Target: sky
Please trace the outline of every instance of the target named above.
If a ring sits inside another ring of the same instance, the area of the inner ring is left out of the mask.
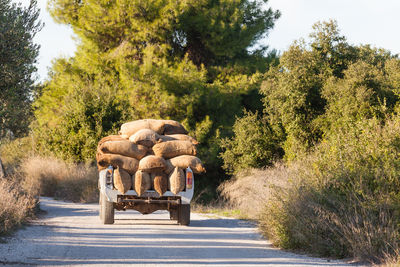
[[[338,23],[339,28],[350,44],[356,45],[363,44],[371,44],[372,46],[389,50],[394,54],[400,54],[400,34],[397,33],[400,26],[400,0],[269,0],[267,6],[280,10],[282,15],[276,22],[275,27],[269,32],[269,36],[261,42],[281,52],[285,51],[293,41],[302,38],[307,39],[312,30],[312,25],[319,21],[326,21],[334,18]],[[54,58],[73,56],[76,48],[72,30],[68,26],[57,24],[53,21],[46,9],[47,0],[38,0],[38,5],[41,10],[40,19],[46,24],[33,40],[41,46],[38,62],[38,77],[40,81],[46,80],[48,71]],[[14,0],[14,2],[20,2],[24,5],[28,4],[30,0]]]

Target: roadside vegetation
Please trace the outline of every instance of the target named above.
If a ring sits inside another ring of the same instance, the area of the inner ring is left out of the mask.
[[[365,45],[350,45],[334,20],[315,24],[309,38],[296,41],[280,55],[258,43],[272,28],[280,13],[266,7],[267,1],[113,1],[105,3],[93,1],[49,0],[49,10],[55,21],[71,26],[80,42],[73,57],[55,59],[47,81],[34,86],[35,63],[39,48],[31,39],[41,28],[35,2],[25,9],[6,0],[0,0],[0,28],[6,35],[0,41],[1,54],[7,55],[0,63],[0,156],[7,174],[0,181],[0,235],[8,232],[32,215],[40,195],[78,202],[97,201],[97,171],[94,164],[97,142],[106,135],[116,134],[120,125],[126,121],[147,118],[175,119],[181,122],[200,143],[198,151],[206,166],[207,174],[196,177],[196,210],[251,219],[259,222],[261,231],[279,247],[330,257],[351,257],[362,261],[396,264],[400,252],[400,59],[389,51]]]
[[[8,234],[13,230],[34,216],[35,212],[37,199],[34,193],[22,187],[16,182],[10,179],[0,179],[0,236]]]
[[[26,158],[20,166],[20,169],[23,174],[25,183],[34,185],[38,187],[39,195],[44,196],[53,197],[56,199],[85,203],[96,202],[98,199],[98,193],[97,186],[98,176],[97,167],[88,165],[72,163],[68,163],[62,160],[55,158],[45,158],[36,156],[34,157]]]
[[[248,114],[236,121],[235,128],[240,128],[231,139],[225,139],[226,151],[222,154],[227,171],[234,173],[236,178],[221,185],[222,194],[240,209],[259,219],[261,231],[279,247],[300,250],[322,256],[351,257],[362,261],[379,262],[391,261],[398,258],[400,229],[399,218],[400,174],[399,170],[400,143],[399,84],[400,60],[388,51],[367,46],[353,46],[347,43],[345,37],[341,35],[334,21],[316,24],[309,43],[303,40],[294,43],[280,58],[280,64],[267,72],[260,90],[263,95],[264,110],[262,114]],[[265,132],[257,131],[261,134],[246,136],[244,127],[249,127],[249,132],[260,127],[260,123],[264,124]],[[275,164],[276,145],[283,150],[282,164]],[[251,146],[253,153],[243,153],[243,148],[248,141],[261,143]],[[260,197],[256,202],[244,195],[257,193]],[[264,140],[279,140],[274,146],[266,145]],[[248,167],[262,167],[266,170],[248,171]],[[258,160],[260,155],[270,155],[261,164]],[[260,118],[256,120],[249,118],[256,115]],[[255,205],[261,208],[254,210]]]
[[[35,90],[33,74],[36,70],[35,63],[39,50],[39,46],[33,43],[33,38],[38,31],[42,28],[42,24],[38,20],[39,12],[34,1],[29,7],[24,8],[7,0],[0,0],[0,101],[0,145],[4,144],[6,139],[23,138],[27,134],[29,130],[28,126],[32,119],[32,103]],[[35,192],[24,187],[19,176],[14,173],[10,164],[6,164],[8,167],[5,176],[3,171],[0,178],[0,236],[8,233],[23,223],[34,214],[37,200]],[[22,154],[16,145],[13,154]],[[18,158],[10,154],[10,162],[13,161],[11,157]],[[25,141],[22,140],[15,143],[22,143]],[[1,160],[3,155],[0,153]]]
[[[262,107],[258,91],[263,73],[269,68],[269,63],[277,60],[274,51],[267,52],[267,47],[258,45],[258,41],[266,36],[281,14],[265,6],[268,1],[227,1],[163,1],[113,1],[105,3],[96,1],[49,0],[49,12],[57,22],[71,26],[80,41],[75,55],[69,58],[59,58],[54,62],[49,79],[44,85],[33,105],[35,118],[31,128],[39,150],[48,152],[61,159],[79,162],[93,162],[97,143],[104,136],[117,133],[121,124],[128,121],[146,118],[163,119],[172,119],[182,122],[185,127],[199,142],[198,153],[207,170],[207,174],[199,178],[196,187],[203,192],[202,201],[209,201],[216,197],[216,189],[221,181],[228,178],[221,166],[219,139],[230,136],[235,117],[242,115],[244,107],[252,110]]]

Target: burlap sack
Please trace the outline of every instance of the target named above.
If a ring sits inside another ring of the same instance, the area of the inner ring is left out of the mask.
[[[119,132],[120,135],[126,136],[130,136],[134,134],[138,131],[144,129],[150,129],[158,133],[159,134],[163,134],[165,122],[163,120],[145,119],[143,120],[138,120],[130,122],[125,123],[121,126],[121,130]]]
[[[96,160],[97,166],[99,173],[102,170],[107,168],[109,166],[104,165],[100,165],[99,163],[101,159],[101,155],[103,155],[103,154],[98,147],[96,154]]]
[[[110,141],[125,141],[128,139],[123,137],[119,135],[110,135],[105,137],[104,137],[98,142],[97,151],[96,149],[96,154],[97,166],[99,171],[104,169],[108,167],[106,166],[102,166],[98,164],[99,160],[99,156],[103,154],[103,153],[100,149],[103,143]]]
[[[196,155],[197,152],[196,148],[191,142],[187,141],[175,140],[176,141],[171,141],[163,142],[156,144],[152,147],[152,151],[153,150],[155,155],[167,159],[182,155]]]
[[[184,171],[181,169],[177,167],[176,166],[174,170],[169,176],[169,186],[170,190],[173,194],[177,194],[185,189],[185,185],[186,181]]]
[[[166,163],[166,167],[164,171],[168,176],[174,171],[175,167],[176,166],[172,165],[171,161],[167,159],[166,161],[165,159]]]
[[[105,142],[112,141],[126,141],[127,139],[122,136],[118,135],[108,135],[110,136],[103,137],[98,143],[98,147]]]
[[[136,172],[134,180],[134,184],[135,190],[138,196],[140,196],[144,193],[151,188],[151,184],[150,175],[147,173],[139,170],[139,171]]]
[[[185,168],[190,167],[194,173],[200,173],[207,172],[202,164],[200,159],[194,156],[186,155],[181,155],[183,156],[179,156],[166,160],[166,169],[170,168],[171,165],[175,167],[178,167],[182,169],[187,169]]]
[[[155,132],[155,131],[148,129],[143,129],[136,132],[136,133],[131,136],[130,135],[129,141],[130,141],[136,144],[148,147],[152,147],[155,144],[160,140],[160,135]]]
[[[138,168],[139,162],[137,159],[120,155],[114,154],[100,154],[97,159],[98,161],[97,162],[102,168],[107,167],[111,165],[115,168],[119,167],[125,170],[131,175],[135,174]]]
[[[163,139],[163,141],[179,140],[184,141],[190,141],[192,144],[197,145],[198,143],[198,141],[194,138],[188,135],[184,134],[174,134],[170,135],[166,135],[165,137],[166,140]]]
[[[188,133],[184,127],[178,122],[173,120],[163,120],[164,124],[164,129],[163,133],[164,135],[181,134],[186,134]]]
[[[131,189],[132,185],[132,178],[130,174],[124,170],[118,167],[115,169],[114,170],[113,180],[114,182],[114,186],[117,190],[123,194],[124,194],[129,190]]]
[[[117,154],[138,159],[139,160],[143,158],[146,154],[147,153],[147,149],[145,146],[139,145],[133,143],[128,140],[123,140],[125,141],[109,141],[105,142],[100,145],[100,150],[102,153],[106,153]]]
[[[164,158],[152,155],[148,155],[139,161],[139,170],[144,171],[149,173],[162,172],[164,171],[166,167],[166,163]]]
[[[159,135],[159,138],[157,143],[160,142],[164,142],[178,140],[170,136],[164,135]]]
[[[152,173],[151,175],[151,179],[153,183],[153,187],[156,192],[161,196],[168,190],[168,180],[166,174],[161,172],[156,172],[158,173]]]

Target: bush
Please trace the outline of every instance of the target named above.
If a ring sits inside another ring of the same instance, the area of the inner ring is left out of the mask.
[[[32,215],[37,202],[32,193],[28,191],[23,190],[18,184],[10,180],[6,179],[0,179],[0,235],[8,234],[11,230],[25,222],[28,217]]]
[[[17,171],[19,164],[27,157],[35,155],[34,146],[34,142],[32,136],[27,137],[19,138],[12,140],[2,139],[0,142],[0,157],[4,166],[6,173],[12,173]]]
[[[291,186],[275,195],[272,201],[268,202],[261,221],[261,228],[268,237],[277,245],[285,248],[300,249],[326,256],[347,257],[353,257],[361,260],[380,261],[386,257],[395,255],[399,253],[400,220],[398,215],[400,211],[400,202],[398,197],[400,193],[400,165],[398,159],[400,155],[400,117],[394,116],[383,125],[376,119],[366,120],[347,127],[346,131],[339,132],[327,142],[320,144],[315,151],[305,159],[301,160],[296,166],[301,166],[288,177],[292,180]]]
[[[239,173],[235,179],[224,183],[221,187],[222,193],[234,206],[251,217],[259,220],[261,231],[276,245],[283,248],[301,250],[321,256],[350,257],[364,261],[379,262],[397,259],[400,252],[400,197],[400,165],[398,160],[400,155],[400,116],[394,115],[383,121],[375,118],[352,123],[334,133],[307,156],[285,165],[279,164],[272,168]]]
[[[259,131],[273,129],[285,153],[286,166],[280,170],[276,168],[265,170],[262,175],[287,176],[288,186],[275,186],[263,189],[266,179],[237,178],[223,193],[242,209],[249,209],[253,206],[262,204],[246,196],[258,193],[265,205],[260,221],[260,227],[276,245],[291,249],[299,249],[325,256],[353,257],[374,262],[383,261],[387,258],[399,259],[400,213],[400,131],[399,78],[400,62],[397,56],[393,56],[387,51],[366,46],[350,46],[339,32],[335,22],[314,25],[316,30],[309,45],[302,41],[296,42],[281,57],[279,66],[271,68],[266,74],[260,91],[264,96],[264,117],[266,121]],[[230,155],[239,155],[232,144],[223,155],[225,164],[229,167],[242,162]],[[238,132],[232,140],[242,140],[244,144],[258,134],[244,130]],[[253,147],[249,141],[249,146],[241,149],[251,155]],[[253,118],[252,125],[262,123]]]
[[[230,139],[229,138],[223,139],[221,146],[225,151],[220,155],[224,161],[224,169],[231,174],[250,168],[258,168],[271,165],[274,160],[281,157],[282,151],[279,147],[279,143],[276,136],[265,120],[266,119],[258,117],[258,112],[254,113],[246,111],[244,116],[237,119],[233,127],[234,137]]]
[[[67,200],[77,202],[95,202],[98,198],[97,184],[98,180],[97,176],[98,174],[96,167],[81,164],[67,163],[58,159],[52,158],[31,157],[23,162],[21,166],[25,179],[24,183],[26,188],[37,188],[40,195],[44,196],[53,197],[57,199]]]

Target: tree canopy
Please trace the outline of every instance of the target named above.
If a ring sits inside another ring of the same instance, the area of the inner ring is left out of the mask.
[[[94,46],[102,53],[114,54],[118,52],[137,60],[143,59],[148,48],[152,47],[158,56],[164,57],[173,62],[186,56],[197,66],[206,65],[225,66],[234,62],[250,56],[248,48],[254,46],[259,40],[265,36],[279,16],[279,12],[263,8],[267,1],[231,0],[212,1],[206,0],[173,1],[169,0],[136,1],[93,1],[51,0],[49,4],[50,12],[58,22],[71,25],[84,44]]]
[[[315,23],[308,43],[304,40],[295,41],[280,57],[279,65],[273,66],[265,73],[260,91],[263,95],[264,112],[260,116],[265,125],[263,128],[268,130],[268,134],[264,134],[260,140],[266,139],[275,140],[284,151],[285,159],[289,161],[302,157],[322,141],[330,138],[334,138],[335,134],[358,121],[371,118],[377,116],[382,118],[393,111],[398,100],[397,73],[400,60],[385,50],[373,48],[367,45],[354,46],[349,44],[341,34],[335,21]],[[261,162],[259,156],[251,160],[248,153],[231,154],[248,142],[248,137],[236,133],[235,137],[224,142],[227,149],[222,155],[225,161],[225,166],[230,166],[235,162],[241,162],[245,157],[248,162],[254,163],[244,166],[236,165],[236,171],[242,168],[269,166],[276,158],[276,146],[263,146],[270,151],[253,151],[253,155],[270,155]],[[235,123],[235,127],[245,127],[245,131],[250,132],[259,126],[247,122],[242,118]],[[242,125],[236,125],[242,121]]]
[[[97,141],[107,134],[116,133],[119,126],[125,121],[146,118],[170,118],[180,121],[201,143],[199,151],[209,170],[208,176],[222,176],[218,172],[222,164],[219,155],[218,137],[229,135],[236,116],[241,114],[243,106],[250,109],[252,104],[260,101],[261,97],[258,93],[258,87],[269,62],[274,56],[265,53],[266,47],[254,48],[258,41],[266,35],[280,14],[266,7],[267,1],[233,0],[204,0],[180,1],[162,0],[142,1],[138,0],[100,1],[50,0],[49,5],[50,13],[58,22],[71,25],[79,40],[76,56],[58,60],[54,63],[49,80],[44,87],[41,97],[34,103],[36,120],[34,128],[40,146],[62,157],[79,161],[93,160]]]
[[[33,42],[33,38],[37,32],[41,31],[42,25],[38,19],[39,11],[37,8],[36,1],[31,1],[29,6],[25,8],[8,0],[0,0],[0,138],[10,134],[17,137],[27,133],[31,117],[31,105],[34,94],[34,81],[33,74],[36,70],[35,65],[39,50],[39,46]]]

